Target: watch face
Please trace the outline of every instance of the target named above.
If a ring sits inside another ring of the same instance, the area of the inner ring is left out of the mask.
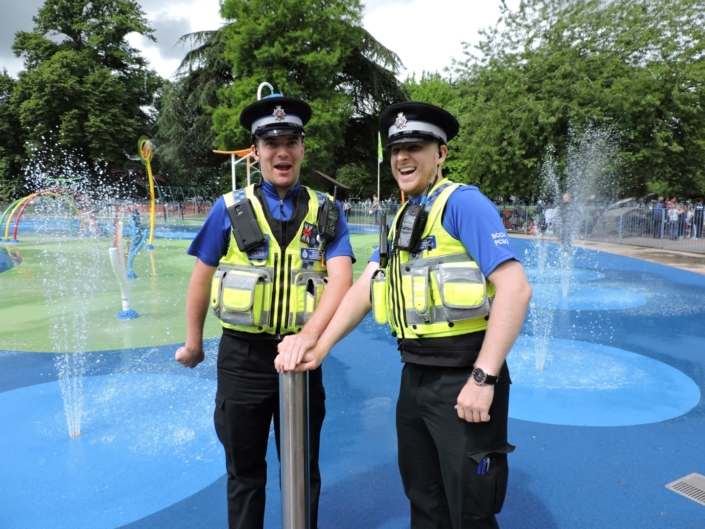
[[[475,383],[479,384],[483,384],[485,382],[486,378],[486,373],[480,368],[475,368],[472,372],[472,376]]]

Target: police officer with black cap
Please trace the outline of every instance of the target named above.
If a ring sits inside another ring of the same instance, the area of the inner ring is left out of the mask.
[[[334,344],[360,322],[371,308],[376,322],[388,324],[397,340],[403,366],[397,409],[397,430],[399,465],[404,488],[411,505],[411,528],[418,529],[498,528],[496,516],[503,504],[508,478],[507,454],[514,449],[506,440],[510,377],[505,360],[523,324],[532,291],[493,203],[474,186],[455,184],[441,175],[448,152],[448,143],[459,131],[458,121],[444,109],[426,103],[406,102],[388,107],[380,116],[380,127],[386,134],[392,172],[399,186],[410,200],[401,208],[361,277],[354,284],[314,348],[300,357],[282,353],[275,361],[278,371],[315,369]]]
[[[197,259],[187,293],[187,333],[185,345],[176,352],[176,361],[191,369],[204,360],[203,325],[209,306],[220,320],[223,330],[218,352],[215,427],[226,456],[229,528],[263,528],[267,470],[265,461],[270,425],[274,419],[275,439],[279,447],[279,379],[273,363],[278,349],[295,354],[312,346],[323,331],[352,282],[353,255],[347,224],[338,204],[329,196],[301,186],[299,176],[305,150],[304,129],[312,114],[310,106],[300,99],[275,94],[250,104],[241,113],[240,124],[251,132],[253,157],[260,163],[262,182],[224,195],[218,200],[188,250]],[[310,516],[312,529],[317,527],[318,505],[321,483],[318,461],[321,429],[325,413],[325,396],[320,368],[309,373]]]

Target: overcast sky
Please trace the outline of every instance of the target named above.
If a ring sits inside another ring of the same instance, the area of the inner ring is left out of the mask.
[[[453,59],[464,60],[462,42],[477,43],[479,29],[495,25],[499,15],[499,0],[365,0],[363,25],[381,43],[399,55],[406,69],[400,76],[401,80],[415,72],[418,78],[422,71],[439,72],[451,65]],[[171,77],[187,50],[175,44],[179,37],[190,32],[215,29],[223,23],[219,15],[219,0],[138,0],[155,31],[156,44],[136,35],[130,41],[163,77]],[[34,26],[32,19],[45,0],[0,0],[0,70],[5,67],[13,77],[23,68],[22,61],[14,56],[11,48],[16,32],[22,30],[31,31]],[[510,0],[506,3],[513,8],[520,0]]]

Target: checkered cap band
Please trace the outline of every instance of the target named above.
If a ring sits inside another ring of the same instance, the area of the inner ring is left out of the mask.
[[[447,142],[447,135],[443,129],[430,123],[421,121],[408,120],[403,128],[399,128],[394,124],[391,125],[388,132],[388,137],[391,142],[397,134],[411,135],[415,133],[419,134],[428,133],[440,138],[445,142]]]

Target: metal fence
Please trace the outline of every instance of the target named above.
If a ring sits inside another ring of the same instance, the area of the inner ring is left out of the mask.
[[[690,216],[685,212],[679,213],[678,218],[671,220],[667,209],[655,210],[640,204],[625,204],[617,206],[605,206],[589,205],[581,208],[575,226],[571,226],[573,237],[577,239],[705,254],[704,226],[705,222],[705,210],[697,210]],[[551,238],[555,234],[558,216],[552,208],[536,204],[515,203],[497,205],[498,211],[506,229],[511,233],[540,234]],[[190,218],[204,218],[211,208],[214,197],[205,197],[194,190],[189,190],[193,197],[186,196],[184,201],[158,203],[155,211],[157,218],[166,221]],[[349,224],[354,227],[354,233],[378,233],[379,214],[371,210],[371,203],[354,203],[347,216]],[[391,220],[401,205],[393,202],[382,202],[379,209],[387,214],[387,223]],[[29,204],[25,214],[43,214],[42,203]],[[139,209],[144,216],[149,215],[149,202],[123,206]],[[0,203],[0,217],[6,211],[11,203]],[[95,210],[98,217],[109,216],[108,211]],[[73,214],[67,207],[66,214]]]
[[[688,215],[687,210],[680,210],[669,219],[669,209],[652,209],[642,204],[631,203],[608,206],[590,205],[578,208],[580,212],[573,217],[576,225],[569,227],[574,239],[638,246],[705,254],[705,242],[703,238],[703,227],[705,223],[705,210],[699,209]],[[504,204],[498,206],[500,216],[509,232],[531,234],[544,234],[549,237],[555,234],[559,217],[556,210],[539,205],[513,204]]]
[[[166,221],[179,218],[204,218],[207,214],[219,196],[210,188],[193,186],[186,188],[174,186],[163,186],[155,185],[155,215]],[[50,211],[55,212],[64,209],[71,215],[71,208],[70,203],[57,202],[51,195],[43,197],[38,197],[27,204],[23,213],[27,215],[41,215],[47,213],[47,204],[52,205]],[[149,199],[135,200],[122,199],[113,201],[97,201],[93,203],[94,212],[98,217],[106,214],[114,206],[137,209],[144,213],[149,211]],[[0,202],[0,216],[6,213],[12,202]]]
[[[350,205],[352,206],[347,215],[348,225],[355,227],[355,233],[379,233],[379,216],[381,212],[386,213],[387,222],[389,223],[398,210],[401,204],[390,202],[380,202],[380,209],[376,212],[372,210],[371,202],[360,202]]]

